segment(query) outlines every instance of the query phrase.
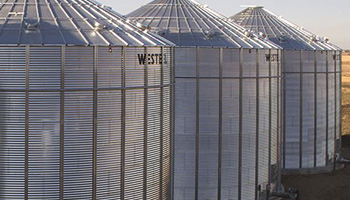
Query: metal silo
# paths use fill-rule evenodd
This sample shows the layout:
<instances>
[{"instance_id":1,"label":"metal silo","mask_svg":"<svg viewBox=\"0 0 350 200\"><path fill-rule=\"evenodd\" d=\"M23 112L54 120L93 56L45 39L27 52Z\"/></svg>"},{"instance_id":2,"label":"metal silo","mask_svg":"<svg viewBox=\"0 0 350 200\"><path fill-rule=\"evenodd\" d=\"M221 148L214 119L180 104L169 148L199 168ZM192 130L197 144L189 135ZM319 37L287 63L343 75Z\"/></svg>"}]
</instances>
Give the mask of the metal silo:
<instances>
[{"instance_id":1,"label":"metal silo","mask_svg":"<svg viewBox=\"0 0 350 200\"><path fill-rule=\"evenodd\" d=\"M331 171L337 168L336 157L340 150L341 126L341 50L336 46L331 44L327 38L317 36L290 22L272 13L261 6L251 6L231 18L236 22L248 29L258 32L283 48L283 63L282 70L284 79L283 88L283 132L283 167L285 172L291 173L314 173Z\"/></svg>"},{"instance_id":2,"label":"metal silo","mask_svg":"<svg viewBox=\"0 0 350 200\"><path fill-rule=\"evenodd\" d=\"M181 200L243 199L247 200L258 199L264 196L267 189L274 190L278 184L279 168L279 158L278 153L279 139L280 83L281 77L280 60L280 50L276 45L257 37L236 24L229 23L227 19L206 6L191 0L156 0L127 15L130 20L134 20L176 44L175 55L175 102L174 187L173 199Z\"/></svg>"},{"instance_id":3,"label":"metal silo","mask_svg":"<svg viewBox=\"0 0 350 200\"><path fill-rule=\"evenodd\" d=\"M139 29L123 17L118 16L107 7L88 0L34 0L28 1L2 0L0 7L1 24L0 41L0 199L154 199L167 199L170 192L170 163L172 122L173 52L172 43Z\"/></svg>"}]
</instances>

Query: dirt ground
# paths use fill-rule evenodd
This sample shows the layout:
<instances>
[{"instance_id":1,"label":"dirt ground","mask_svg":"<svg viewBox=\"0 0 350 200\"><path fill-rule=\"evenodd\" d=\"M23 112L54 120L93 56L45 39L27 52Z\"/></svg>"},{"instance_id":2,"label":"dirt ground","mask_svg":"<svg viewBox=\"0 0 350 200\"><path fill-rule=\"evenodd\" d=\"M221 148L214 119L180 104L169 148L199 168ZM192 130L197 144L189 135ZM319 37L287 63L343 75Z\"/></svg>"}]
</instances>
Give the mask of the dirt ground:
<instances>
[{"instance_id":1,"label":"dirt ground","mask_svg":"<svg viewBox=\"0 0 350 200\"><path fill-rule=\"evenodd\" d=\"M327 174L307 175L301 175L283 176L282 181L283 185L287 188L293 187L299 191L300 200L350 200L350 165L341 170L331 173ZM342 77L343 85L342 91L343 93L343 126L343 137L342 156L350 160L350 53L346 53L348 54L343 54L343 79Z\"/></svg>"},{"instance_id":2,"label":"dirt ground","mask_svg":"<svg viewBox=\"0 0 350 200\"><path fill-rule=\"evenodd\" d=\"M309 175L303 175L283 176L282 181L283 185L287 188L291 187L296 188L299 192L300 200L350 200L350 166L348 166L343 169L338 171L327 174ZM347 136L343 136L343 143L342 154L344 158L350 159L350 135L345 135Z\"/></svg>"}]
</instances>

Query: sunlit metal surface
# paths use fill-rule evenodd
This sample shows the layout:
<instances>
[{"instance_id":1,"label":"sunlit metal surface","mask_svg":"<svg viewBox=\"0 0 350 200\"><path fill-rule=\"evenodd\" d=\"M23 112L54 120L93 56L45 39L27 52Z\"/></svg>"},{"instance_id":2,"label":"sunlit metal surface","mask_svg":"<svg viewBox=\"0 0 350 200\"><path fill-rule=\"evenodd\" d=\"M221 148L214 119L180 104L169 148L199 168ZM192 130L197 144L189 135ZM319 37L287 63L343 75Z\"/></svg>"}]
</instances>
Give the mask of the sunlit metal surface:
<instances>
[{"instance_id":1,"label":"sunlit metal surface","mask_svg":"<svg viewBox=\"0 0 350 200\"><path fill-rule=\"evenodd\" d=\"M261 32L266 34L267 38L284 48L283 56L284 91L283 98L283 127L284 137L283 166L286 172L293 172L314 173L327 171L331 171L337 168L335 164L336 154L340 152L341 126L341 49L330 43L328 38L317 36L302 28L274 14L262 7L250 7L232 17L239 24L255 32Z\"/></svg>"},{"instance_id":2,"label":"sunlit metal surface","mask_svg":"<svg viewBox=\"0 0 350 200\"><path fill-rule=\"evenodd\" d=\"M90 0L23 0L19 1L15 0L0 0L0 31L0 44L3 46L25 45L26 44L43 46L50 45L76 45L89 46L93 45L114 46L125 46L123 45L134 46L147 45L149 46L170 44L155 35L142 30L135 25L130 23L121 15L103 5Z\"/></svg>"},{"instance_id":3,"label":"sunlit metal surface","mask_svg":"<svg viewBox=\"0 0 350 200\"><path fill-rule=\"evenodd\" d=\"M138 28L113 11L100 4L86 0L66 0L28 1L0 0L0 11L1 23L0 42L0 199L164 199L170 199L171 151L173 120L173 51L172 44L166 40Z\"/></svg>"},{"instance_id":4,"label":"sunlit metal surface","mask_svg":"<svg viewBox=\"0 0 350 200\"><path fill-rule=\"evenodd\" d=\"M109 47L0 47L0 81L1 99L0 112L1 143L0 164L0 197L4 199L22 199L26 197L44 199L92 199L94 195L98 199L137 199L142 199L145 194L152 200L162 196L166 199L169 191L171 126L172 72L171 49L156 47L114 47L111 52ZM157 65L140 65L137 54L162 54L167 56L167 61Z\"/></svg>"},{"instance_id":5,"label":"sunlit metal surface","mask_svg":"<svg viewBox=\"0 0 350 200\"><path fill-rule=\"evenodd\" d=\"M173 198L177 200L200 200L204 199L213 200L219 199L248 200L266 198L266 191L279 189L279 172L280 106L281 70L280 61L281 53L277 45L260 38L222 16L206 6L190 0L157 0L140 8L128 15L129 19L142 23L147 27L178 45L175 51L175 75L176 79L175 96L174 193Z\"/></svg>"}]
</instances>

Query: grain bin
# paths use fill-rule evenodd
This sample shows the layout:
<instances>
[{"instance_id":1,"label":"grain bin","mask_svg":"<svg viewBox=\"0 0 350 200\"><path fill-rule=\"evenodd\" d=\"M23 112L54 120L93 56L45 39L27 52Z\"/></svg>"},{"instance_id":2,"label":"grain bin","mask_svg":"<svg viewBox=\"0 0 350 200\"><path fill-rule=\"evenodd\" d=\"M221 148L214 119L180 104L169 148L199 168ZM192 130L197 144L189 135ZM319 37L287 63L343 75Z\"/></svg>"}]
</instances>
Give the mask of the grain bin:
<instances>
[{"instance_id":1,"label":"grain bin","mask_svg":"<svg viewBox=\"0 0 350 200\"><path fill-rule=\"evenodd\" d=\"M0 42L0 191L0 199L167 199L170 189L170 161L172 118L173 56L172 43L139 29L123 17L118 16L107 7L88 0L45 0L17 1L1 1L0 10L1 21Z\"/></svg>"},{"instance_id":2,"label":"grain bin","mask_svg":"<svg viewBox=\"0 0 350 200\"><path fill-rule=\"evenodd\" d=\"M263 196L267 188L275 188L278 178L279 163L278 154L279 134L280 86L281 72L279 59L280 51L277 46L257 37L239 26L228 22L228 20L206 6L191 0L156 0L129 14L129 19L134 20L178 45L175 51L175 74L176 78L175 95L175 112L174 199L178 200L227 199L258 199Z\"/></svg>"},{"instance_id":3,"label":"grain bin","mask_svg":"<svg viewBox=\"0 0 350 200\"><path fill-rule=\"evenodd\" d=\"M294 24L272 13L261 6L252 6L244 10L233 17L234 21L255 32L266 37L283 48L283 74L284 80L283 93L283 131L284 135L283 144L283 165L285 172L312 173L331 171L337 168L335 161L336 155L340 150L341 126L341 50L337 47L329 42L327 38L317 36Z\"/></svg>"}]
</instances>

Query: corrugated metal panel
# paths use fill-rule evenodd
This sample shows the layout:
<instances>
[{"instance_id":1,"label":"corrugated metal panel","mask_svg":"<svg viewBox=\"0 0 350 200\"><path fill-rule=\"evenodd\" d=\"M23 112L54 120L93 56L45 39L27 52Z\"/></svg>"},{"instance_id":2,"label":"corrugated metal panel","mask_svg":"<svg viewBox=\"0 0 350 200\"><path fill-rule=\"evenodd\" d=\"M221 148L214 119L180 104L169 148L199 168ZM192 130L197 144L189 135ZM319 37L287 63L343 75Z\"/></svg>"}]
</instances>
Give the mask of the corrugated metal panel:
<instances>
[{"instance_id":1,"label":"corrugated metal panel","mask_svg":"<svg viewBox=\"0 0 350 200\"><path fill-rule=\"evenodd\" d=\"M125 116L125 130L128 134L125 135L125 184L124 189L125 199L143 199L144 191L144 173L145 175L144 167L147 163L144 162L145 151L144 141L144 137L145 133L144 126L145 107L144 108L145 97L144 90L132 90L126 92L125 107L126 111Z\"/></svg>"},{"instance_id":2,"label":"corrugated metal panel","mask_svg":"<svg viewBox=\"0 0 350 200\"><path fill-rule=\"evenodd\" d=\"M0 50L0 68L1 66L0 75L1 73L0 80L3 89L24 89L25 87L25 78L26 74L25 70L26 62L25 58L26 56L26 49L24 48L11 48L1 47Z\"/></svg>"},{"instance_id":3,"label":"corrugated metal panel","mask_svg":"<svg viewBox=\"0 0 350 200\"><path fill-rule=\"evenodd\" d=\"M38 199L48 198L57 199L59 198L59 186L60 166L59 160L60 156L59 152L60 146L60 92L32 92L29 97L29 143L29 166L30 166L28 174L29 178L29 198Z\"/></svg>"},{"instance_id":4,"label":"corrugated metal panel","mask_svg":"<svg viewBox=\"0 0 350 200\"><path fill-rule=\"evenodd\" d=\"M22 92L1 92L0 98L1 98L0 110L1 116L0 127L2 132L0 141L1 155L0 163L1 163L0 169L2 173L7 175L3 176L0 182L0 197L3 199L24 199L24 177L25 173L24 169L25 161L25 138L23 137L25 128L25 94Z\"/></svg>"},{"instance_id":5,"label":"corrugated metal panel","mask_svg":"<svg viewBox=\"0 0 350 200\"><path fill-rule=\"evenodd\" d=\"M257 199L263 196L268 186L278 182L279 173L279 154L280 124L279 126L281 66L278 59L273 60L272 56L280 57L280 51L264 50L246 50L211 48L176 48L175 120L175 136L174 199Z\"/></svg>"},{"instance_id":6,"label":"corrugated metal panel","mask_svg":"<svg viewBox=\"0 0 350 200\"><path fill-rule=\"evenodd\" d=\"M98 71L98 87L102 89L103 88L114 88L121 87L122 85L122 79L123 73L122 75L123 52L121 48L110 48L106 47L104 48L100 47L98 53L99 61L98 66L99 64Z\"/></svg>"},{"instance_id":7,"label":"corrugated metal panel","mask_svg":"<svg viewBox=\"0 0 350 200\"><path fill-rule=\"evenodd\" d=\"M171 106L173 101L172 90L174 79L169 77L173 70L172 49L163 47L156 48L116 47L7 47L0 50L2 77L15 77L13 84L20 86L15 88L8 84L1 84L0 107L0 198L5 199L139 199L145 198L154 199L168 199L170 195L170 161L173 114ZM145 52L155 54L170 62L140 63L137 54ZM125 76L126 72L136 67L142 69L142 73L133 76ZM131 81L138 81L137 85L127 84ZM148 76L153 80L147 82ZM47 61L45 66L43 60ZM7 80L2 78L2 82Z\"/></svg>"},{"instance_id":8,"label":"corrugated metal panel","mask_svg":"<svg viewBox=\"0 0 350 200\"><path fill-rule=\"evenodd\" d=\"M1 14L0 27L0 44L4 46L31 45L46 46L69 45L88 46L92 45L107 46L150 46L171 45L171 43L155 35L144 30L129 22L125 18L108 7L91 0L55 0L41 1L37 0L29 1L8 1L2 0L0 10Z\"/></svg>"},{"instance_id":9,"label":"corrugated metal panel","mask_svg":"<svg viewBox=\"0 0 350 200\"><path fill-rule=\"evenodd\" d=\"M163 131L162 144L162 155L161 160L162 158L161 177L161 195L163 199L171 199L171 195L170 191L172 190L171 185L171 179L172 165L173 153L172 155L173 141L173 125L174 117L173 119L174 112L173 103L174 101L173 88L166 87L168 88L163 88L163 126Z\"/></svg>"},{"instance_id":10,"label":"corrugated metal panel","mask_svg":"<svg viewBox=\"0 0 350 200\"><path fill-rule=\"evenodd\" d=\"M30 69L29 73L30 79L30 88L35 89L60 89L60 85L61 81L60 77L61 67L61 47L49 47L44 49L39 47L35 48L32 48L30 54Z\"/></svg>"},{"instance_id":11,"label":"corrugated metal panel","mask_svg":"<svg viewBox=\"0 0 350 200\"><path fill-rule=\"evenodd\" d=\"M218 47L245 48L263 48L276 47L278 46L268 41L262 40L253 34L248 36L245 29L231 21L222 15L203 5L193 0L154 0L148 4L134 11L127 15L129 19L134 20L147 26L154 32L171 41L177 45L185 47L192 46L214 46Z\"/></svg>"},{"instance_id":12,"label":"corrugated metal panel","mask_svg":"<svg viewBox=\"0 0 350 200\"><path fill-rule=\"evenodd\" d=\"M70 89L83 89L92 88L94 83L94 48L76 47L66 48L65 55L65 77L64 75L65 81L65 88Z\"/></svg>"},{"instance_id":13,"label":"corrugated metal panel","mask_svg":"<svg viewBox=\"0 0 350 200\"><path fill-rule=\"evenodd\" d=\"M161 162L160 164L161 158L161 148L163 148L161 142L161 116L160 109L162 100L160 99L161 95L161 89L157 88L158 89L150 89L148 92L148 104L147 121L150 125L148 127L148 136L147 140L148 145L147 152L147 199L159 199L161 196L160 192L161 192L159 185L161 177L162 172L160 170Z\"/></svg>"},{"instance_id":14,"label":"corrugated metal panel","mask_svg":"<svg viewBox=\"0 0 350 200\"><path fill-rule=\"evenodd\" d=\"M197 138L198 148L197 154L198 164L197 168L198 182L198 199L206 199L204 198L214 199L217 197L218 183L218 162L219 160L218 155L219 139L218 135L219 125L219 93L219 80L216 78L215 80L211 80L205 79L198 80L198 95L197 97L200 102L197 105L199 109L197 113L197 118L198 134ZM206 53L205 49L204 52L199 51L197 55L200 57ZM210 62L215 64L215 59ZM199 69L199 75L201 70Z\"/></svg>"},{"instance_id":15,"label":"corrugated metal panel","mask_svg":"<svg viewBox=\"0 0 350 200\"><path fill-rule=\"evenodd\" d=\"M177 199L192 200L195 195L195 177L196 141L196 80L192 78L186 79L177 79L175 89L175 113L177 113L175 116L175 133L174 150L175 148L174 157L174 198ZM176 50L176 54L181 50Z\"/></svg>"},{"instance_id":16,"label":"corrugated metal panel","mask_svg":"<svg viewBox=\"0 0 350 200\"><path fill-rule=\"evenodd\" d=\"M92 91L88 91L84 92L66 92L65 95L64 132L64 199L88 199L92 197L92 190L93 158L93 95Z\"/></svg>"},{"instance_id":17,"label":"corrugated metal panel","mask_svg":"<svg viewBox=\"0 0 350 200\"><path fill-rule=\"evenodd\" d=\"M339 152L336 143L341 134L337 128L341 123L338 118L340 118L339 112L341 107L339 94L341 85L338 79L341 75L341 71L336 68L336 63L339 57L335 56L337 51L285 51L284 54L285 63L284 67L285 81L285 95L284 99L285 105L284 117L285 125L284 129L285 133L284 166L286 170L305 170L312 173L312 169L319 170L332 170L334 165L335 155Z\"/></svg>"},{"instance_id":18,"label":"corrugated metal panel","mask_svg":"<svg viewBox=\"0 0 350 200\"><path fill-rule=\"evenodd\" d=\"M98 133L97 150L97 199L120 199L121 195L121 182L122 176L121 172L122 160L122 123L122 91L100 91L98 94L98 112L97 114L98 118L97 135ZM119 73L112 73L116 75Z\"/></svg>"}]
</instances>

